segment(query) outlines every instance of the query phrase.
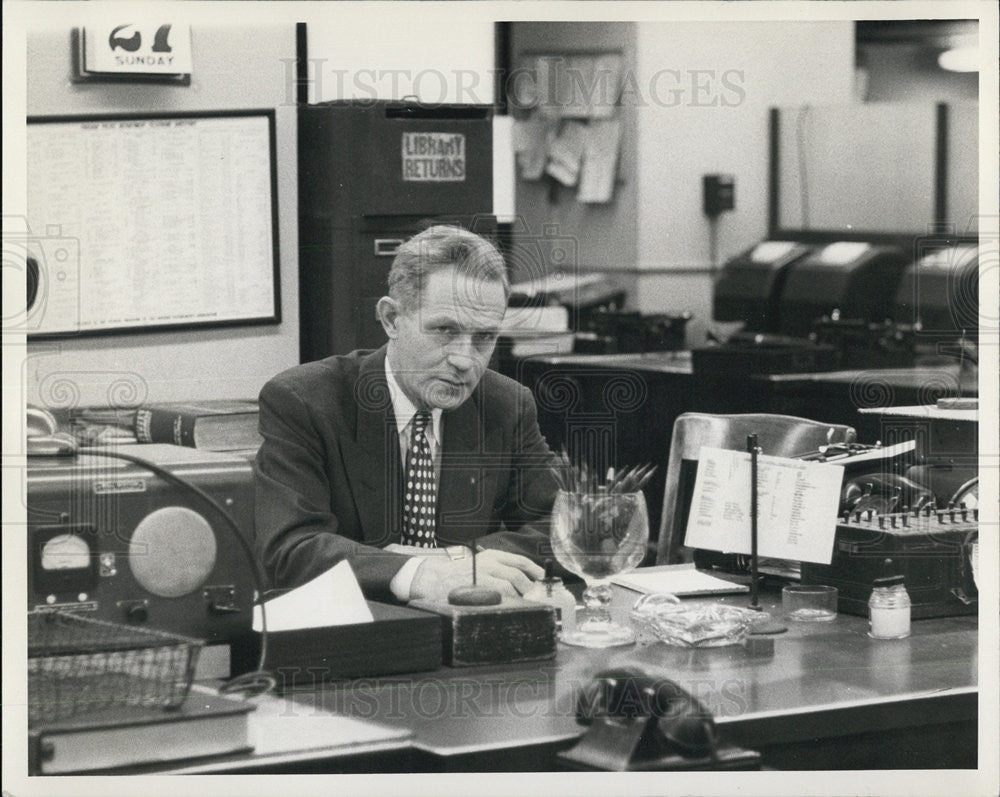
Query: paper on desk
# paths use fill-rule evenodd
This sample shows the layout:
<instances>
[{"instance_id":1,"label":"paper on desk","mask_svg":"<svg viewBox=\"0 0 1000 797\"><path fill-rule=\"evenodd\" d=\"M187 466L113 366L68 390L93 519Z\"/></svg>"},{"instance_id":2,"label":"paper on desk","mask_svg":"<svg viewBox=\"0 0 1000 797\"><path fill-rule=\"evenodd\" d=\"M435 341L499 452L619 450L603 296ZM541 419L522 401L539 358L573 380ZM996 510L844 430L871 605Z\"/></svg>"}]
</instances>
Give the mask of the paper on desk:
<instances>
[{"instance_id":1,"label":"paper on desk","mask_svg":"<svg viewBox=\"0 0 1000 797\"><path fill-rule=\"evenodd\" d=\"M842 463L846 465L853 465L864 462L871 461L887 460L908 452L914 450L916 443L914 439L897 444L884 447L873 448L862 453L833 455L826 460L827 463Z\"/></svg>"},{"instance_id":2,"label":"paper on desk","mask_svg":"<svg viewBox=\"0 0 1000 797\"><path fill-rule=\"evenodd\" d=\"M844 466L788 458L759 455L758 463L758 556L827 564L831 562ZM750 453L703 447L700 452L698 468L685 540L687 546L726 552L749 554L751 550L750 514L751 510Z\"/></svg>"},{"instance_id":3,"label":"paper on desk","mask_svg":"<svg viewBox=\"0 0 1000 797\"><path fill-rule=\"evenodd\" d=\"M341 562L305 584L265 602L268 632L272 632L372 622L373 617L350 565L346 560ZM253 630L261 631L261 612L259 606L254 606Z\"/></svg>"},{"instance_id":4,"label":"paper on desk","mask_svg":"<svg viewBox=\"0 0 1000 797\"><path fill-rule=\"evenodd\" d=\"M612 583L643 593L669 593L679 596L747 592L749 587L722 579L696 569L693 563L678 565L646 568L621 576L611 578Z\"/></svg>"},{"instance_id":5,"label":"paper on desk","mask_svg":"<svg viewBox=\"0 0 1000 797\"><path fill-rule=\"evenodd\" d=\"M310 705L307 711L298 711L287 701L273 695L262 695L251 699L257 708L249 717L249 735L256 757L296 753L323 748L335 749L364 744L403 739L412 735L412 731L406 728L395 728L356 718L326 712L315 705Z\"/></svg>"}]
</instances>

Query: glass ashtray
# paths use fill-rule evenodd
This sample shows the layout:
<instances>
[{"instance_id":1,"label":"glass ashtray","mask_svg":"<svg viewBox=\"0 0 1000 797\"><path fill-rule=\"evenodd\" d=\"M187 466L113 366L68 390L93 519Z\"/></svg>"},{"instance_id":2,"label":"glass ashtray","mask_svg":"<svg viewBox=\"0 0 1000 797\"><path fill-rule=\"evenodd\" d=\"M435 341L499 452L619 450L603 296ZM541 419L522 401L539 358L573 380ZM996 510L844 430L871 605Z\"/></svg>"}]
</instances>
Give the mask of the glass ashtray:
<instances>
[{"instance_id":1,"label":"glass ashtray","mask_svg":"<svg viewBox=\"0 0 1000 797\"><path fill-rule=\"evenodd\" d=\"M838 602L838 589L832 586L816 585L791 584L782 588L782 608L787 619L800 622L815 622L831 621L837 618Z\"/></svg>"},{"instance_id":2,"label":"glass ashtray","mask_svg":"<svg viewBox=\"0 0 1000 797\"><path fill-rule=\"evenodd\" d=\"M755 613L751 610L719 603L690 605L682 603L675 595L656 593L643 596L637 600L629 616L638 630L651 634L668 645L692 648L719 647L745 643Z\"/></svg>"}]
</instances>

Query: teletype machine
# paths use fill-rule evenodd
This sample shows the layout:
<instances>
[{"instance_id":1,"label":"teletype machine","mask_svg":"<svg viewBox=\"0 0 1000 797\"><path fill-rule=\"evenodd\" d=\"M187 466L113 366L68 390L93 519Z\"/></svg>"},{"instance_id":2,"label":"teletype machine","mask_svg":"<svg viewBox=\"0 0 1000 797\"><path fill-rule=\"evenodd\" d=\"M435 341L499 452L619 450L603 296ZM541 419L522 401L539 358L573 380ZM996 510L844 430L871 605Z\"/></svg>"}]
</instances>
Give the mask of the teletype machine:
<instances>
[{"instance_id":1,"label":"teletype machine","mask_svg":"<svg viewBox=\"0 0 1000 797\"><path fill-rule=\"evenodd\" d=\"M713 314L716 321L744 321L744 328L729 338L695 350L692 357L695 370L704 373L791 373L854 368L911 367L920 355L956 352L975 341L978 312L978 255L974 242L926 239L917 259L910 262L900 247L859 241L814 242L786 240L763 241L726 263L714 285Z\"/></svg>"},{"instance_id":2,"label":"teletype machine","mask_svg":"<svg viewBox=\"0 0 1000 797\"><path fill-rule=\"evenodd\" d=\"M972 367L977 364L979 250L974 240L933 236L917 239L916 260L907 260L901 247L857 241L765 241L727 263L715 285L714 312L717 321L745 320L745 328L728 340L692 352L694 372L720 380L753 374L788 373L844 369L898 368L917 365L923 357L944 358ZM914 417L898 421L918 439L915 463L906 470L904 462L888 469L907 472L855 473L844 485L833 562L829 565L801 564L802 581L838 586L841 612L865 614L872 580L888 575L903 575L912 598L914 618L977 613L978 508L964 487L977 483L975 434L957 421L936 421L928 433L914 432ZM695 561L704 566L742 571L739 561L707 551L695 551ZM914 407L918 422L942 410L934 407Z\"/></svg>"},{"instance_id":3,"label":"teletype machine","mask_svg":"<svg viewBox=\"0 0 1000 797\"><path fill-rule=\"evenodd\" d=\"M900 327L908 330L921 341L929 343L953 342L960 337L971 343L978 340L979 280L979 249L975 243L965 241L928 250L907 266L902 275L892 302L891 319Z\"/></svg>"}]
</instances>

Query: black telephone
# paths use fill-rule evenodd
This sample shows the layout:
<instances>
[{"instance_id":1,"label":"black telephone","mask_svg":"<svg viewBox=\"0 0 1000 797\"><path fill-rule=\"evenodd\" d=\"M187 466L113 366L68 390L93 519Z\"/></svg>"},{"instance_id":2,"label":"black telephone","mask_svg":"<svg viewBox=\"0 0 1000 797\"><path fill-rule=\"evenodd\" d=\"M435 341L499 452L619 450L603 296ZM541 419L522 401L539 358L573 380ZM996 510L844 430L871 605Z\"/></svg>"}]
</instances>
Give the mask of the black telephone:
<instances>
[{"instance_id":1,"label":"black telephone","mask_svg":"<svg viewBox=\"0 0 1000 797\"><path fill-rule=\"evenodd\" d=\"M935 506L935 498L929 489L906 477L889 473L875 472L854 477L844 483L840 499L840 514L872 511L876 514L881 515L902 511L904 507L914 510L923 509L926 505Z\"/></svg>"},{"instance_id":2,"label":"black telephone","mask_svg":"<svg viewBox=\"0 0 1000 797\"><path fill-rule=\"evenodd\" d=\"M563 763L573 769L615 771L714 770L760 769L759 753L719 742L713 717L707 708L673 681L655 678L635 668L617 668L598 673L579 695L577 703L577 722L590 728L577 745L559 756Z\"/></svg>"},{"instance_id":3,"label":"black telephone","mask_svg":"<svg viewBox=\"0 0 1000 797\"><path fill-rule=\"evenodd\" d=\"M54 416L47 410L41 408L28 406L26 413L26 454L30 457L41 456L54 457L66 457L75 455L77 451L77 442L71 435L58 431L58 424Z\"/></svg>"}]
</instances>

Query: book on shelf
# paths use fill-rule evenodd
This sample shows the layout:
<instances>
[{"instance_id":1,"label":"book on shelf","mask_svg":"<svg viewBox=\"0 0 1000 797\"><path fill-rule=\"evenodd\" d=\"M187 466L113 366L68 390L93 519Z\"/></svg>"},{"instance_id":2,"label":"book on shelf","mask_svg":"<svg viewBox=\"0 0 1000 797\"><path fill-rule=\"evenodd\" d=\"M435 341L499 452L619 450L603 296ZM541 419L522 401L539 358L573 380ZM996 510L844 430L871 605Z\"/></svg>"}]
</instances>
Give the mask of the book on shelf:
<instances>
[{"instance_id":1,"label":"book on shelf","mask_svg":"<svg viewBox=\"0 0 1000 797\"><path fill-rule=\"evenodd\" d=\"M192 691L182 705L175 709L122 704L29 728L29 771L33 774L64 774L107 770L123 767L235 753L252 749L247 715L255 706L242 699Z\"/></svg>"},{"instance_id":2,"label":"book on shelf","mask_svg":"<svg viewBox=\"0 0 1000 797\"><path fill-rule=\"evenodd\" d=\"M84 407L71 409L61 421L64 430L71 434L81 445L90 446L132 444L137 442L135 434L135 408L122 408Z\"/></svg>"},{"instance_id":3,"label":"book on shelf","mask_svg":"<svg viewBox=\"0 0 1000 797\"><path fill-rule=\"evenodd\" d=\"M135 407L84 407L71 410L70 415L72 421L81 423L98 424L134 429Z\"/></svg>"},{"instance_id":4,"label":"book on shelf","mask_svg":"<svg viewBox=\"0 0 1000 797\"><path fill-rule=\"evenodd\" d=\"M89 446L96 445L110 445L133 444L138 442L135 433L134 424L125 425L109 423L92 422L79 418L75 418L69 422L69 433L75 437L80 444Z\"/></svg>"},{"instance_id":5,"label":"book on shelf","mask_svg":"<svg viewBox=\"0 0 1000 797\"><path fill-rule=\"evenodd\" d=\"M139 408L135 415L135 432L139 443L165 443L217 451L229 451L258 448L262 440L258 431L258 405L256 401L246 400L208 400L197 402L176 402L152 404Z\"/></svg>"}]
</instances>

